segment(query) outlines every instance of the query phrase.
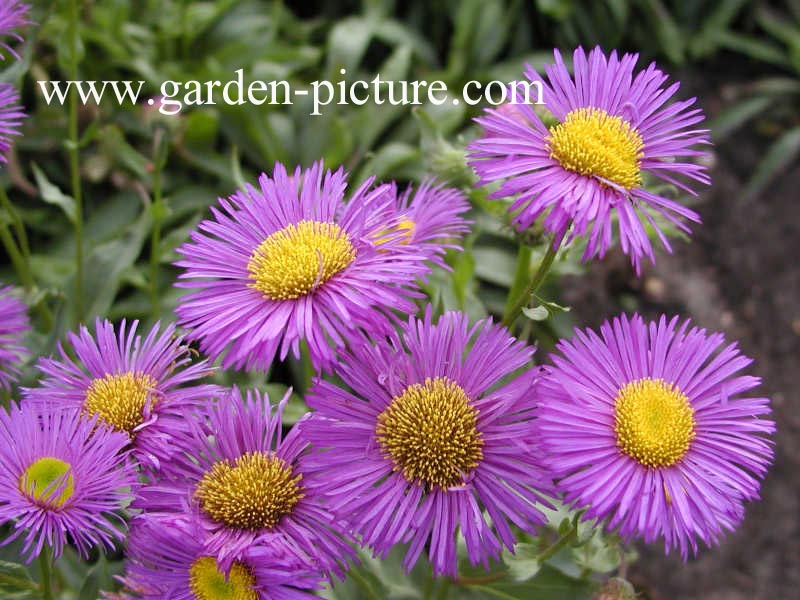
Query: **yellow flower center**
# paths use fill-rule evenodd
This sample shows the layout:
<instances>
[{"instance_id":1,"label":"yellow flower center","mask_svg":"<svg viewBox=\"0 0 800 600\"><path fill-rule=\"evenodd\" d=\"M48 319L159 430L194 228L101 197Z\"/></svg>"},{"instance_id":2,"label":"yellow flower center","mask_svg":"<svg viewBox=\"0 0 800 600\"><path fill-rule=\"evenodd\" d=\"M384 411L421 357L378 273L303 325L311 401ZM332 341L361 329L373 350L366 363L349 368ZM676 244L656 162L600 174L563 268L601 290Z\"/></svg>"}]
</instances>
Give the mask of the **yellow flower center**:
<instances>
[{"instance_id":1,"label":"yellow flower center","mask_svg":"<svg viewBox=\"0 0 800 600\"><path fill-rule=\"evenodd\" d=\"M427 378L424 383L410 385L399 395L393 398L388 407L379 415L376 429L377 439L383 452L394 461L394 470L400 470L410 482L421 481L430 487L437 486L444 489L463 483L465 476L482 461L483 438L476 425L478 411L472 407L464 390L456 383L444 377Z\"/></svg>"},{"instance_id":2,"label":"yellow flower center","mask_svg":"<svg viewBox=\"0 0 800 600\"><path fill-rule=\"evenodd\" d=\"M289 225L271 234L255 249L248 263L248 270L251 281L250 286L262 292L265 297L272 300L294 299L311 293L351 264L357 255L347 233L335 223L303 220L295 224Z\"/></svg>"},{"instance_id":3,"label":"yellow flower center","mask_svg":"<svg viewBox=\"0 0 800 600\"><path fill-rule=\"evenodd\" d=\"M259 595L254 588L255 578L248 567L238 562L233 564L227 577L220 569L215 559L209 556L205 556L197 559L193 562L189 570L190 578L190 589L195 600L258 600Z\"/></svg>"},{"instance_id":4,"label":"yellow flower center","mask_svg":"<svg viewBox=\"0 0 800 600\"><path fill-rule=\"evenodd\" d=\"M87 390L84 402L84 411L91 415L98 415L117 430L132 433L134 429L144 421L144 408L150 396L150 402L155 403L155 396L149 393L157 384L156 380L148 374L135 374L130 371L123 374L107 375L102 378L94 379Z\"/></svg>"},{"instance_id":5,"label":"yellow flower center","mask_svg":"<svg viewBox=\"0 0 800 600\"><path fill-rule=\"evenodd\" d=\"M72 496L74 492L74 480L71 470L71 465L65 461L54 457L43 457L32 463L23 473L20 477L19 484L20 491L37 501L42 503L51 508L58 508L64 505Z\"/></svg>"},{"instance_id":6,"label":"yellow flower center","mask_svg":"<svg viewBox=\"0 0 800 600\"><path fill-rule=\"evenodd\" d=\"M672 466L686 454L695 435L694 411L687 397L675 386L660 379L643 378L627 384L620 389L615 400L615 430L618 447L626 454L646 467L658 468Z\"/></svg>"},{"instance_id":7,"label":"yellow flower center","mask_svg":"<svg viewBox=\"0 0 800 600\"><path fill-rule=\"evenodd\" d=\"M303 496L302 488L299 484L302 474L294 475L292 469L279 457L261 452L251 452L238 457L232 465L230 460L219 460L205 473L196 490L195 496L200 502L201 508L214 520L231 527L250 530L271 529L278 523L281 517L289 513Z\"/></svg>"},{"instance_id":8,"label":"yellow flower center","mask_svg":"<svg viewBox=\"0 0 800 600\"><path fill-rule=\"evenodd\" d=\"M579 108L568 113L562 122L551 127L546 142L550 151L550 157L556 159L564 169L583 175L596 177L603 182L610 182L625 189L637 187L642 184L640 162L644 155L643 150L644 144L637 130L621 117L613 116L598 108Z\"/></svg>"}]
</instances>

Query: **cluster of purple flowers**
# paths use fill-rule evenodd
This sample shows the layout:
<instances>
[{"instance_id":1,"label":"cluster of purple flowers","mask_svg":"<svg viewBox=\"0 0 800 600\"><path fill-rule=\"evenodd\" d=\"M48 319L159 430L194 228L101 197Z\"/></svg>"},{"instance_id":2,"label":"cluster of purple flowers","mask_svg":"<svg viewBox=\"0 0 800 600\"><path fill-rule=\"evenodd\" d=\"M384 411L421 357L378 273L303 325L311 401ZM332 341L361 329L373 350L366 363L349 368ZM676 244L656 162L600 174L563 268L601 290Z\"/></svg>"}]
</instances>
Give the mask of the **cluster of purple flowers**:
<instances>
[{"instance_id":1,"label":"cluster of purple flowers","mask_svg":"<svg viewBox=\"0 0 800 600\"><path fill-rule=\"evenodd\" d=\"M676 319L652 321L623 316L561 342L548 367L533 366L534 349L488 318L472 324L463 312L417 314L421 282L468 230L468 204L461 192L429 182L401 194L395 185L366 182L348 195L344 171L326 172L320 163L290 173L282 166L218 204L179 250L180 287L190 288L176 311L187 336L157 324L143 337L135 323L99 321L70 335L55 357L38 359L39 385L22 389L22 402L0 412L0 523L11 524L7 543L20 537L29 562L48 546L57 558L68 542L85 556L91 547L127 541L123 597L200 600L307 598L334 576L345 576L360 543L382 558L396 545L404 545L407 570L426 552L435 575L457 576L457 543L463 540L469 562L486 566L515 545L519 530L535 534L556 497L628 538L661 539L685 557L738 525L772 458L768 399L747 395L760 380L740 373L751 361L721 338ZM558 53L545 81L531 69L528 78L544 83L552 126L527 106L491 110L480 120L486 135L472 144L471 161L484 183L499 182L496 198L512 197L513 222L523 230L540 219L556 245L587 235L586 259L607 252L616 214L622 247L638 270L642 256L653 256L642 218L666 241L653 214L684 229L682 218L698 221L696 213L645 189L645 175L654 175L691 192L684 180L709 182L703 167L683 161L709 140L691 100L666 104L678 87L652 65L634 76L635 55L573 54L574 80ZM258 391L223 388L206 382L218 357L223 367L267 370L275 360L305 354L318 373L305 397L311 411L286 433L281 419L289 394L276 403ZM8 389L24 354L25 308L5 290L0 291L0 383ZM192 341L210 358L193 360Z\"/></svg>"}]
</instances>

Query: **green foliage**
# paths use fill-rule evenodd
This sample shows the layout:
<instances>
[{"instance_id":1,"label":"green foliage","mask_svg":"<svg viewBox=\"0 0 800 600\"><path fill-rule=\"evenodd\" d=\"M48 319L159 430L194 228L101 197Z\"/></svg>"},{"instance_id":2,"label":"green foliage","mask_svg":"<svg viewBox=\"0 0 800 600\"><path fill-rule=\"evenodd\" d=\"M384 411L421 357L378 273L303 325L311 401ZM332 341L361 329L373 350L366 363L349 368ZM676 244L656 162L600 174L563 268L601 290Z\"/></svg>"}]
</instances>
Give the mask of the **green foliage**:
<instances>
[{"instance_id":1,"label":"green foliage","mask_svg":"<svg viewBox=\"0 0 800 600\"><path fill-rule=\"evenodd\" d=\"M800 156L800 42L800 2L789 0L785 5L777 8L767 3L758 3L753 12L753 32L728 31L720 36L724 47L748 57L751 61L768 64L776 72L744 85L734 90L740 98L715 118L710 125L716 143L724 141L747 125L755 125L773 138L768 149L750 177L744 193L751 197L761 192L789 165L793 164Z\"/></svg>"},{"instance_id":2,"label":"green foliage","mask_svg":"<svg viewBox=\"0 0 800 600\"><path fill-rule=\"evenodd\" d=\"M0 593L2 597L11 600L26 600L38 597L39 586L33 581L27 569L22 565L15 563L0 561Z\"/></svg>"}]
</instances>

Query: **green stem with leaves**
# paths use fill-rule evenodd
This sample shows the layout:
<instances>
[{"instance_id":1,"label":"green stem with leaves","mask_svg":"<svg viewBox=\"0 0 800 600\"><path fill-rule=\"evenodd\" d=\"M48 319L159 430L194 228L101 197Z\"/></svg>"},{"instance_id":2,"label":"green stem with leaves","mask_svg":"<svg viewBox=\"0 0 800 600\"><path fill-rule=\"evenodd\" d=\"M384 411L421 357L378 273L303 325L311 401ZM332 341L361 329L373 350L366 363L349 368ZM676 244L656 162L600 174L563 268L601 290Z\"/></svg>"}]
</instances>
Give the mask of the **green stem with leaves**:
<instances>
[{"instance_id":1,"label":"green stem with leaves","mask_svg":"<svg viewBox=\"0 0 800 600\"><path fill-rule=\"evenodd\" d=\"M160 299L158 285L158 278L161 253L160 245L161 239L161 226L166 213L166 206L163 198L162 179L162 172L166 162L166 143L163 137L163 129L158 129L155 135L154 142L153 175L153 195L152 212L153 224L151 234L150 268L149 287L153 319L158 319L160 315Z\"/></svg>"},{"instance_id":2,"label":"green stem with leaves","mask_svg":"<svg viewBox=\"0 0 800 600\"><path fill-rule=\"evenodd\" d=\"M510 328L522 312L525 307L529 304L532 297L541 285L550 269L559 250L559 246L550 242L546 253L532 277L528 280L530 268L531 248L524 245L520 246L514 280L509 293L509 299L501 321L505 326Z\"/></svg>"},{"instance_id":3,"label":"green stem with leaves","mask_svg":"<svg viewBox=\"0 0 800 600\"><path fill-rule=\"evenodd\" d=\"M154 319L158 319L160 312L160 300L158 288L158 277L160 257L160 237L161 223L159 218L154 215L153 225L151 233L151 249L150 266L149 289L151 304L151 313ZM155 208L154 213L159 210Z\"/></svg>"},{"instance_id":4,"label":"green stem with leaves","mask_svg":"<svg viewBox=\"0 0 800 600\"><path fill-rule=\"evenodd\" d=\"M13 206L9 199L5 188L0 187L0 204L8 213L12 221L19 244L20 251L27 262L30 257L30 251L26 231L19 214Z\"/></svg>"},{"instance_id":5,"label":"green stem with leaves","mask_svg":"<svg viewBox=\"0 0 800 600\"><path fill-rule=\"evenodd\" d=\"M35 284L28 259L22 254L15 241L6 223L0 224L0 240L10 258L19 279L26 291L34 290ZM47 306L44 302L40 302L35 305L34 309L41 319L45 330L50 331L53 326L53 315Z\"/></svg>"},{"instance_id":6,"label":"green stem with leaves","mask_svg":"<svg viewBox=\"0 0 800 600\"><path fill-rule=\"evenodd\" d=\"M532 255L532 248L525 244L520 244L518 251L514 275L511 286L509 290L504 311L504 315L510 314L514 308L515 301L522 296L525 291L530 275L530 266Z\"/></svg>"},{"instance_id":7,"label":"green stem with leaves","mask_svg":"<svg viewBox=\"0 0 800 600\"><path fill-rule=\"evenodd\" d=\"M5 249L24 288L29 292L34 286L34 281L27 262L18 247L6 223L0 224L0 238Z\"/></svg>"},{"instance_id":8,"label":"green stem with leaves","mask_svg":"<svg viewBox=\"0 0 800 600\"><path fill-rule=\"evenodd\" d=\"M43 600L54 600L52 581L52 552L49 546L45 545L42 550L39 556L39 564L41 573L42 595Z\"/></svg>"},{"instance_id":9,"label":"green stem with leaves","mask_svg":"<svg viewBox=\"0 0 800 600\"><path fill-rule=\"evenodd\" d=\"M69 127L67 148L69 160L72 194L75 204L75 218L74 227L76 242L75 250L76 272L76 312L79 322L83 317L83 212L82 193L80 175L80 153L78 133L78 97L74 93L69 96ZM79 0L69 0L69 75L72 80L78 80L78 34Z\"/></svg>"},{"instance_id":10,"label":"green stem with leaves","mask_svg":"<svg viewBox=\"0 0 800 600\"><path fill-rule=\"evenodd\" d=\"M564 547L573 542L577 537L577 525L572 525L569 530L568 530L549 546L538 555L537 560L541 564L548 560Z\"/></svg>"},{"instance_id":11,"label":"green stem with leaves","mask_svg":"<svg viewBox=\"0 0 800 600\"><path fill-rule=\"evenodd\" d=\"M0 188L0 204L10 216L19 240L18 245L6 222L0 223L0 239L10 259L20 281L27 293L35 289L35 282L30 265L30 256L27 239L22 222L9 200L4 189ZM53 324L53 317L51 312L44 302L38 302L34 309L41 319L46 330L51 331Z\"/></svg>"}]
</instances>

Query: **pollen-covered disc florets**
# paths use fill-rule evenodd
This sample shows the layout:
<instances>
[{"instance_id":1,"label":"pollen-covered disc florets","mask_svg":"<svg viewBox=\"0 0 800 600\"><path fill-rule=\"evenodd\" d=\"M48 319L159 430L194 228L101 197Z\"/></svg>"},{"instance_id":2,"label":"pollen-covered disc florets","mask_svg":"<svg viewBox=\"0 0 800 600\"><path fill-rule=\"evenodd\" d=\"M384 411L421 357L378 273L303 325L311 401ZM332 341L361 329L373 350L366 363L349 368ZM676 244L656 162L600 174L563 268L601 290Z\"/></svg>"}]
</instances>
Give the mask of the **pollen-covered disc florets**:
<instances>
[{"instance_id":1,"label":"pollen-covered disc florets","mask_svg":"<svg viewBox=\"0 0 800 600\"><path fill-rule=\"evenodd\" d=\"M280 457L262 452L247 452L233 461L223 460L216 463L204 475L194 495L200 502L201 507L212 519L234 528L254 530L273 528L283 516L290 513L292 509L303 496L302 489L299 483L303 475L295 475L290 467Z\"/></svg>"},{"instance_id":2,"label":"pollen-covered disc florets","mask_svg":"<svg viewBox=\"0 0 800 600\"><path fill-rule=\"evenodd\" d=\"M685 455L695 434L694 412L687 397L673 384L669 384L662 380L646 377L630 382L621 388L615 400L615 431L617 438L617 444L621 450L644 466L657 468L672 466Z\"/></svg>"},{"instance_id":3,"label":"pollen-covered disc florets","mask_svg":"<svg viewBox=\"0 0 800 600\"><path fill-rule=\"evenodd\" d=\"M155 403L157 398L152 393L157 383L155 379L148 374L127 372L120 374L108 374L103 377L94 379L88 387L84 404L84 410L87 414L100 416L104 421L118 430L132 434L134 429L144 422L144 411L148 401Z\"/></svg>"},{"instance_id":4,"label":"pollen-covered disc florets","mask_svg":"<svg viewBox=\"0 0 800 600\"><path fill-rule=\"evenodd\" d=\"M409 481L420 481L430 486L446 488L462 483L463 479L482 459L482 437L477 428L477 413L463 389L456 383L446 378L428 378L422 383L410 385L390 403L378 418L377 437L382 449L394 462L397 467Z\"/></svg>"},{"instance_id":5,"label":"pollen-covered disc florets","mask_svg":"<svg viewBox=\"0 0 800 600\"><path fill-rule=\"evenodd\" d=\"M268 298L274 300L283 300L299 298L312 292L351 264L355 258L356 252L346 232L337 223L303 220L295 224L291 224L269 235L254 251L248 264L252 287L260 291Z\"/></svg>"},{"instance_id":6,"label":"pollen-covered disc florets","mask_svg":"<svg viewBox=\"0 0 800 600\"><path fill-rule=\"evenodd\" d=\"M620 116L609 115L606 111L598 108L581 108L569 112L562 122L551 127L547 143L551 158L555 158L565 169L584 175L596 177L602 182L610 182L621 188L630 189L642 185L640 167L644 145L641 137L634 127Z\"/></svg>"}]
</instances>

